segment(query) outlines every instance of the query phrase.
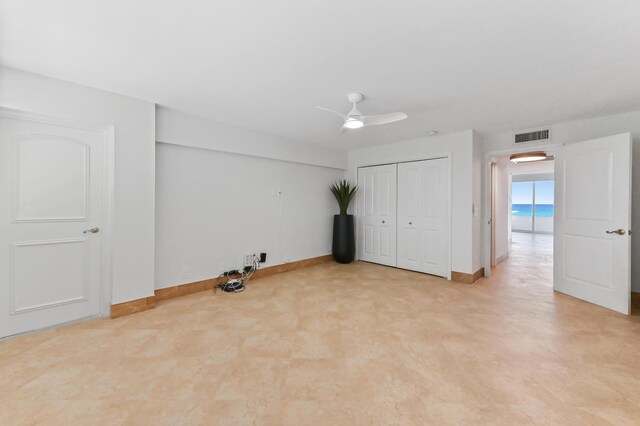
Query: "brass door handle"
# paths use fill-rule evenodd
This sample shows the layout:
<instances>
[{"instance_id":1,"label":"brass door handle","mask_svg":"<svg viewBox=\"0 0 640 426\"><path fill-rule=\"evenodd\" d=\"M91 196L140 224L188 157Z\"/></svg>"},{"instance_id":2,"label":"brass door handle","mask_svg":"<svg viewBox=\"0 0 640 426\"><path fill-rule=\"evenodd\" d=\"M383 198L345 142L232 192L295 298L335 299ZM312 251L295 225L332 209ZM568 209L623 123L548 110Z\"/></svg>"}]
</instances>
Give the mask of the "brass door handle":
<instances>
[{"instance_id":1,"label":"brass door handle","mask_svg":"<svg viewBox=\"0 0 640 426\"><path fill-rule=\"evenodd\" d=\"M94 227L83 231L83 234L90 233L97 233L101 230L97 227Z\"/></svg>"},{"instance_id":2,"label":"brass door handle","mask_svg":"<svg viewBox=\"0 0 640 426\"><path fill-rule=\"evenodd\" d=\"M611 231L606 231L607 234L614 234L621 235L625 235L625 230L620 228L620 229L615 230Z\"/></svg>"}]
</instances>

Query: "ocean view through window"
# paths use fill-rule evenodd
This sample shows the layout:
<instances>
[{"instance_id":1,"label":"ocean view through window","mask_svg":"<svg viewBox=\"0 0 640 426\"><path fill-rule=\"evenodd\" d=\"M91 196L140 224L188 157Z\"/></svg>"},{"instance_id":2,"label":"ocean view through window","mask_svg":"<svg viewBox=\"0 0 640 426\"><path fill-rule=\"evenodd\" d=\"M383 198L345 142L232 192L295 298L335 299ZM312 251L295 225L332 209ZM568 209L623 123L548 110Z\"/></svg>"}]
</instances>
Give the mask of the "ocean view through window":
<instances>
[{"instance_id":1,"label":"ocean view through window","mask_svg":"<svg viewBox=\"0 0 640 426\"><path fill-rule=\"evenodd\" d=\"M525 182L512 182L512 203L511 207L512 215L512 231L553 233L554 201L554 181L527 181Z\"/></svg>"}]
</instances>

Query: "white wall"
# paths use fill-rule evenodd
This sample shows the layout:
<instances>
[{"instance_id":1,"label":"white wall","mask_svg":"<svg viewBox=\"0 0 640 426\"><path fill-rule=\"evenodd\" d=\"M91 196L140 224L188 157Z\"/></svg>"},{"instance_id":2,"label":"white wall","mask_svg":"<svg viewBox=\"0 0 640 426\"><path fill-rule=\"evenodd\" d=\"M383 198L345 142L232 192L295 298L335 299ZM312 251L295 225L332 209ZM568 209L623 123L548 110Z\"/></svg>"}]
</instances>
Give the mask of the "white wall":
<instances>
[{"instance_id":1,"label":"white wall","mask_svg":"<svg viewBox=\"0 0 640 426\"><path fill-rule=\"evenodd\" d=\"M631 132L633 139L633 162L632 183L633 187L632 206L632 220L631 229L640 229L640 110L626 113L554 124L550 126L537 126L541 128L551 127L553 143L569 144L606 136L622 133ZM513 131L483 135L485 152L499 151L513 148L512 142ZM640 291L640 233L636 232L632 236L632 287L634 291Z\"/></svg>"},{"instance_id":2,"label":"white wall","mask_svg":"<svg viewBox=\"0 0 640 426\"><path fill-rule=\"evenodd\" d=\"M329 190L329 184L344 177L344 170L296 163L163 143L157 143L156 252L156 289L216 277L224 270L242 267L243 254L267 252L267 266L329 254L331 250L332 220L334 214L338 213L336 202ZM229 133L225 132L221 134L213 133L206 139L215 143L217 138L226 137ZM276 190L282 190L282 198L273 197ZM281 207L280 227L278 227L278 212Z\"/></svg>"},{"instance_id":3,"label":"white wall","mask_svg":"<svg viewBox=\"0 0 640 426\"><path fill-rule=\"evenodd\" d=\"M353 182L357 182L357 168L369 165L382 164L430 158L437 156L451 155L452 194L452 251L451 266L453 271L465 273L473 273L473 217L472 213L473 191L473 149L474 131L466 131L414 139L391 144L349 151L349 179Z\"/></svg>"},{"instance_id":4,"label":"white wall","mask_svg":"<svg viewBox=\"0 0 640 426\"><path fill-rule=\"evenodd\" d=\"M115 179L113 239L112 304L154 295L154 254L155 136L155 107L153 103L8 68L0 67L0 106L66 119L90 125L115 125Z\"/></svg>"},{"instance_id":5,"label":"white wall","mask_svg":"<svg viewBox=\"0 0 640 426\"><path fill-rule=\"evenodd\" d=\"M156 112L156 141L180 145L203 148L219 151L246 155L342 169L346 169L347 165L346 151L325 147L320 145L305 143L281 137L234 126L224 124L158 106Z\"/></svg>"}]
</instances>

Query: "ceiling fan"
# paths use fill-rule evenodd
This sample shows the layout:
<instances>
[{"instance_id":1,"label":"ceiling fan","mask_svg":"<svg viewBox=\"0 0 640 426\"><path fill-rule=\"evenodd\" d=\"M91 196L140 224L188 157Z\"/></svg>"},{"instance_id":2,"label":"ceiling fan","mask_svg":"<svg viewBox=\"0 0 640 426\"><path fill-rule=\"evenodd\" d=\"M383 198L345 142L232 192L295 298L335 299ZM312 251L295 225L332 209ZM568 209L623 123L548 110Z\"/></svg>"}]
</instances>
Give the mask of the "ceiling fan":
<instances>
[{"instance_id":1,"label":"ceiling fan","mask_svg":"<svg viewBox=\"0 0 640 426\"><path fill-rule=\"evenodd\" d=\"M356 129L367 126L387 124L403 120L407 118L407 114L401 112L397 112L379 115L362 115L356 105L363 100L364 96L360 93L350 93L348 96L348 101L353 104L353 108L346 115L337 111L320 106L316 106L317 109L323 110L337 115L343 119L344 123L341 129Z\"/></svg>"}]
</instances>

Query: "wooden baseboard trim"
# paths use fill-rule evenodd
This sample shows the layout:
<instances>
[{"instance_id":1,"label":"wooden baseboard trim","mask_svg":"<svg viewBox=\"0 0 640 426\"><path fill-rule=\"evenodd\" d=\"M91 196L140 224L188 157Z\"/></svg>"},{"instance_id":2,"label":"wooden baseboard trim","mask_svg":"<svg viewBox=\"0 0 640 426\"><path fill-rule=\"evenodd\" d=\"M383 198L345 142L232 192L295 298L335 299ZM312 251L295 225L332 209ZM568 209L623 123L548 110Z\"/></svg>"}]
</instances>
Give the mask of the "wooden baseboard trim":
<instances>
[{"instance_id":1,"label":"wooden baseboard trim","mask_svg":"<svg viewBox=\"0 0 640 426\"><path fill-rule=\"evenodd\" d=\"M264 268L265 269L260 269L255 272L254 277L258 278L289 271L309 267L328 262L333 260L332 255L324 255L326 256L321 256L288 263Z\"/></svg>"},{"instance_id":2,"label":"wooden baseboard trim","mask_svg":"<svg viewBox=\"0 0 640 426\"><path fill-rule=\"evenodd\" d=\"M156 296L151 296L149 297L143 298L121 303L117 304L111 305L110 314L110 318L113 319L128 315L135 313L144 311L155 308L156 302Z\"/></svg>"},{"instance_id":3,"label":"wooden baseboard trim","mask_svg":"<svg viewBox=\"0 0 640 426\"><path fill-rule=\"evenodd\" d=\"M503 262L509 258L509 253L505 253L504 255L500 256L496 259L495 266L497 266L501 264Z\"/></svg>"},{"instance_id":4,"label":"wooden baseboard trim","mask_svg":"<svg viewBox=\"0 0 640 426\"><path fill-rule=\"evenodd\" d=\"M472 274L464 273L452 271L451 276L452 281L468 284L472 284L484 276L484 266Z\"/></svg>"},{"instance_id":5,"label":"wooden baseboard trim","mask_svg":"<svg viewBox=\"0 0 640 426\"><path fill-rule=\"evenodd\" d=\"M204 280L155 290L155 295L150 297L122 303L111 306L111 319L116 318L142 311L155 308L156 302L167 300L203 291L211 290L223 279L219 278L213 278ZM253 278L258 278L312 266L330 261L334 258L330 255L321 256L288 263L280 265L276 265L257 270L254 274Z\"/></svg>"},{"instance_id":6,"label":"wooden baseboard trim","mask_svg":"<svg viewBox=\"0 0 640 426\"><path fill-rule=\"evenodd\" d=\"M218 278L214 278L201 281L179 285L155 290L155 296L158 301L163 301L199 292L213 289L218 283L220 279Z\"/></svg>"}]
</instances>

